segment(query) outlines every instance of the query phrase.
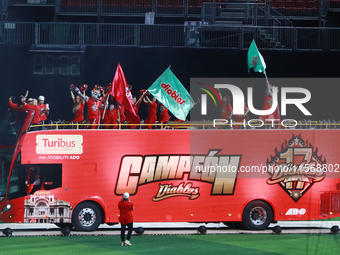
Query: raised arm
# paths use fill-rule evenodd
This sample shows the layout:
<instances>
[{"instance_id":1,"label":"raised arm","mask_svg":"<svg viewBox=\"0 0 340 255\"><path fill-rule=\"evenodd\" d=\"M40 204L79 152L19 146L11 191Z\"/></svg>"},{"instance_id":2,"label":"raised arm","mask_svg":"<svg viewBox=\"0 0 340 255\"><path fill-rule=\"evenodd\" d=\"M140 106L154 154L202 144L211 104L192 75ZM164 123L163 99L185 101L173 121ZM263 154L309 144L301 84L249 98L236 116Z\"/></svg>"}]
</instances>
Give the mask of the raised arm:
<instances>
[{"instance_id":1,"label":"raised arm","mask_svg":"<svg viewBox=\"0 0 340 255\"><path fill-rule=\"evenodd\" d=\"M249 109L247 106L244 114L244 116L248 114L250 110Z\"/></svg>"},{"instance_id":2,"label":"raised arm","mask_svg":"<svg viewBox=\"0 0 340 255\"><path fill-rule=\"evenodd\" d=\"M149 96L145 96L143 99L143 101L145 97L147 99L143 102L147 103L152 104L154 103L147 97Z\"/></svg>"},{"instance_id":3,"label":"raised arm","mask_svg":"<svg viewBox=\"0 0 340 255\"><path fill-rule=\"evenodd\" d=\"M144 103L148 103L145 97L142 98Z\"/></svg>"},{"instance_id":4,"label":"raised arm","mask_svg":"<svg viewBox=\"0 0 340 255\"><path fill-rule=\"evenodd\" d=\"M71 97L74 103L76 103L75 97L72 90L71 92L70 90L71 96Z\"/></svg>"},{"instance_id":5,"label":"raised arm","mask_svg":"<svg viewBox=\"0 0 340 255\"><path fill-rule=\"evenodd\" d=\"M267 80L266 83L265 87L266 85L265 90L265 96L271 95L270 94L270 92L271 86Z\"/></svg>"},{"instance_id":6,"label":"raised arm","mask_svg":"<svg viewBox=\"0 0 340 255\"><path fill-rule=\"evenodd\" d=\"M73 89L80 97L81 98L86 102L88 102L89 98L89 97L82 93L79 88L74 86Z\"/></svg>"},{"instance_id":7,"label":"raised arm","mask_svg":"<svg viewBox=\"0 0 340 255\"><path fill-rule=\"evenodd\" d=\"M117 119L120 124L120 122L121 116L120 111L121 110L117 110L118 118L119 119Z\"/></svg>"}]
</instances>

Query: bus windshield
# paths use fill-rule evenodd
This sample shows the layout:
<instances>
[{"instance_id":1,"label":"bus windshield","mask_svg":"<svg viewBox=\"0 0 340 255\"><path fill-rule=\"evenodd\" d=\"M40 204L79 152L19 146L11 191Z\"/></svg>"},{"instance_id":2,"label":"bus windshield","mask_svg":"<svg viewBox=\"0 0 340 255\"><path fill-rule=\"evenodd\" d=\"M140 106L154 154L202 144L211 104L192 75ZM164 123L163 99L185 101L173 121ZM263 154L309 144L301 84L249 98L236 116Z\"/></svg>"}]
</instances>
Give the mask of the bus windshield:
<instances>
[{"instance_id":1,"label":"bus windshield","mask_svg":"<svg viewBox=\"0 0 340 255\"><path fill-rule=\"evenodd\" d=\"M27 116L27 112L23 111L7 111L7 112L4 118L0 123L0 202L5 198L6 194L7 186L11 164L16 143L20 133L23 127Z\"/></svg>"},{"instance_id":2,"label":"bus windshield","mask_svg":"<svg viewBox=\"0 0 340 255\"><path fill-rule=\"evenodd\" d=\"M1 148L0 146L0 202L5 198L6 194L7 184L9 175L10 167L13 155L14 149L14 147L10 148Z\"/></svg>"},{"instance_id":3,"label":"bus windshield","mask_svg":"<svg viewBox=\"0 0 340 255\"><path fill-rule=\"evenodd\" d=\"M24 111L7 111L7 114L6 114L4 119L0 122L0 147L16 146L15 145L18 137L22 129L26 119L27 115L28 114Z\"/></svg>"}]
</instances>

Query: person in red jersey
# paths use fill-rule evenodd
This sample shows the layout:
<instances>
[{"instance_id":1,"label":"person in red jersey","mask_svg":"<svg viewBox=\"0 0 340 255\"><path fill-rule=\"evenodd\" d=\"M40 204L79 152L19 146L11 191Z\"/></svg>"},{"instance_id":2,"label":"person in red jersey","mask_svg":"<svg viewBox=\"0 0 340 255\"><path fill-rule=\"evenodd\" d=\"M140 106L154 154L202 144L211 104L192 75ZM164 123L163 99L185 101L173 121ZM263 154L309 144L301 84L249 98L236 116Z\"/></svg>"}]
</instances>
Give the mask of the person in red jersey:
<instances>
[{"instance_id":1,"label":"person in red jersey","mask_svg":"<svg viewBox=\"0 0 340 255\"><path fill-rule=\"evenodd\" d=\"M45 98L45 97L41 95L41 96L38 97L38 105L40 108L40 120L44 122L46 121L47 117L48 114L49 116L49 106L48 104L44 104Z\"/></svg>"},{"instance_id":2,"label":"person in red jersey","mask_svg":"<svg viewBox=\"0 0 340 255\"><path fill-rule=\"evenodd\" d=\"M230 104L230 97L227 95L222 96L222 93L220 89L218 89L218 93L220 97L222 102L221 111L221 119L223 119L229 121L232 119L233 110ZM222 127L220 126L216 128L229 128L229 124L228 126L224 126Z\"/></svg>"},{"instance_id":3,"label":"person in red jersey","mask_svg":"<svg viewBox=\"0 0 340 255\"><path fill-rule=\"evenodd\" d=\"M273 122L275 126L273 127L276 128L281 129L281 124L280 126L281 121L280 116L278 104L277 104L274 112L268 115L263 115L259 118L266 124L272 125ZM262 110L267 110L271 108L273 103L273 97L272 99L273 93L273 89L275 86L270 85L267 81L266 86L266 88L264 100L264 104Z\"/></svg>"},{"instance_id":4,"label":"person in red jersey","mask_svg":"<svg viewBox=\"0 0 340 255\"><path fill-rule=\"evenodd\" d=\"M157 112L157 106L156 99L154 96L151 101L148 96L144 96L143 99L144 102L147 103L149 112L148 115L147 119L145 120L145 124L149 124L151 125L148 125L148 129L152 129L152 124L156 124L155 123L157 119L156 110Z\"/></svg>"},{"instance_id":5,"label":"person in red jersey","mask_svg":"<svg viewBox=\"0 0 340 255\"><path fill-rule=\"evenodd\" d=\"M160 112L159 121L161 123L166 123L168 122L170 117L168 111L168 110L161 102L159 108Z\"/></svg>"},{"instance_id":6,"label":"person in red jersey","mask_svg":"<svg viewBox=\"0 0 340 255\"><path fill-rule=\"evenodd\" d=\"M230 104L230 97L227 95L226 95L222 97L222 102L221 115L221 119L225 119L230 120L232 117L233 110Z\"/></svg>"},{"instance_id":7,"label":"person in red jersey","mask_svg":"<svg viewBox=\"0 0 340 255\"><path fill-rule=\"evenodd\" d=\"M99 114L99 110L104 108L104 106L101 100L102 100L102 95L100 90L97 85L91 92L91 98L87 96L85 96L81 93L79 88L73 86L73 90L86 102L87 106L87 114L88 114L86 122L87 124L98 124L100 118ZM94 129L98 127L96 125L92 125L91 128Z\"/></svg>"},{"instance_id":8,"label":"person in red jersey","mask_svg":"<svg viewBox=\"0 0 340 255\"><path fill-rule=\"evenodd\" d=\"M118 109L118 104L114 97L110 95L109 96L109 105L105 113L105 124L119 124L120 118L120 112ZM104 128L108 129L113 127L108 125ZM119 127L116 125L112 128L117 129Z\"/></svg>"},{"instance_id":9,"label":"person in red jersey","mask_svg":"<svg viewBox=\"0 0 340 255\"><path fill-rule=\"evenodd\" d=\"M120 210L119 221L121 225L121 246L131 246L131 245L130 241L133 228L133 217L132 212L134 209L133 203L129 201L129 193L125 192L122 199L118 204L118 209ZM125 241L125 230L127 226L128 228L128 233Z\"/></svg>"},{"instance_id":10,"label":"person in red jersey","mask_svg":"<svg viewBox=\"0 0 340 255\"><path fill-rule=\"evenodd\" d=\"M25 104L22 106L23 109L28 110L34 110L34 113L33 118L31 124L39 124L40 120L40 107L38 105L37 99L32 99L32 105L27 103L23 103Z\"/></svg>"},{"instance_id":11,"label":"person in red jersey","mask_svg":"<svg viewBox=\"0 0 340 255\"><path fill-rule=\"evenodd\" d=\"M18 102L15 97L11 96L9 99L9 107L12 109L16 109L20 108L24 104L29 92L27 89L25 96L21 95L20 96L20 101ZM30 98L30 99L32 103L32 98ZM14 102L15 101L17 102Z\"/></svg>"},{"instance_id":12,"label":"person in red jersey","mask_svg":"<svg viewBox=\"0 0 340 255\"><path fill-rule=\"evenodd\" d=\"M78 123L82 123L84 120L84 111L85 101L78 95L75 97L72 90L71 92L70 90L72 101L73 99L74 104L73 109L74 117L72 121L73 123L77 122ZM83 95L85 96L85 91L83 91Z\"/></svg>"},{"instance_id":13,"label":"person in red jersey","mask_svg":"<svg viewBox=\"0 0 340 255\"><path fill-rule=\"evenodd\" d=\"M11 96L9 99L9 107L12 109L18 109L19 108L18 103L14 103L13 101L13 97Z\"/></svg>"},{"instance_id":14,"label":"person in red jersey","mask_svg":"<svg viewBox=\"0 0 340 255\"><path fill-rule=\"evenodd\" d=\"M138 101L137 102L137 98L135 97L133 97L133 101L134 105L133 106L136 114L138 115L139 107L142 101L143 95L140 95L140 97Z\"/></svg>"}]
</instances>

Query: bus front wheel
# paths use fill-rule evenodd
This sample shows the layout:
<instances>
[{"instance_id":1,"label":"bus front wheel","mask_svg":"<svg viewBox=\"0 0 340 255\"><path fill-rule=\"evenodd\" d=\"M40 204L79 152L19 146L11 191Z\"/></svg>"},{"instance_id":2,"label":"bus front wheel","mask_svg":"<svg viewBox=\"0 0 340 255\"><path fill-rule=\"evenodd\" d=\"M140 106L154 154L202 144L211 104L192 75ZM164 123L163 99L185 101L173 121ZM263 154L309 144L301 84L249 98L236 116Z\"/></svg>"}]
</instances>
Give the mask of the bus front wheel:
<instances>
[{"instance_id":1,"label":"bus front wheel","mask_svg":"<svg viewBox=\"0 0 340 255\"><path fill-rule=\"evenodd\" d=\"M242 224L245 229L252 230L262 230L267 229L270 223L272 222L273 218L273 213L271 207L267 203L263 201L257 200L258 201L253 201L248 204L247 205L243 211Z\"/></svg>"},{"instance_id":2,"label":"bus front wheel","mask_svg":"<svg viewBox=\"0 0 340 255\"><path fill-rule=\"evenodd\" d=\"M80 204L74 209L72 216L72 223L77 230L82 231L92 231L96 230L102 221L102 214L100 209L96 204L89 202L85 202Z\"/></svg>"}]
</instances>

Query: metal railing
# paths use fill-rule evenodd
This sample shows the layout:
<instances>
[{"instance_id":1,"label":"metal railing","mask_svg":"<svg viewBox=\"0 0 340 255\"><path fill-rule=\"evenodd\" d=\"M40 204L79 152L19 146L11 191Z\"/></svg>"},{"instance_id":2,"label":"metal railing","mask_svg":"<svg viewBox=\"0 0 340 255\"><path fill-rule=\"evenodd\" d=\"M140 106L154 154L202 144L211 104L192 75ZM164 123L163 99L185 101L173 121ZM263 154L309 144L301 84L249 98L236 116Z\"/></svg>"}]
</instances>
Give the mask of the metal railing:
<instances>
[{"instance_id":1,"label":"metal railing","mask_svg":"<svg viewBox=\"0 0 340 255\"><path fill-rule=\"evenodd\" d=\"M238 49L247 49L253 39L256 39L258 48L263 49L294 50L323 50L340 51L340 28L324 28L316 27L312 28L286 27L234 25L225 26L221 25L156 25L134 24L110 24L88 23L50 23L44 22L40 23L18 22L0 22L0 43L5 44L26 44L63 47L71 45L114 46L153 47L182 47ZM267 35L271 33L276 33L281 36L273 43Z\"/></svg>"},{"instance_id":2,"label":"metal railing","mask_svg":"<svg viewBox=\"0 0 340 255\"><path fill-rule=\"evenodd\" d=\"M186 121L182 122L174 121L170 121L167 123L143 124L95 124L75 123L62 121L52 121L48 124L41 124L31 125L29 131L47 130L80 129L147 129L149 125L154 129L164 129L168 130L181 129L188 129L192 130L197 129L237 129L241 130L248 129L296 129L340 129L340 121L338 122L334 120L321 120L317 121L305 120L300 120L292 122L287 122L283 125L276 123L271 123L273 122L266 123L259 121L254 121L250 124L238 123L234 122L231 124L214 124L213 121Z\"/></svg>"},{"instance_id":3,"label":"metal railing","mask_svg":"<svg viewBox=\"0 0 340 255\"><path fill-rule=\"evenodd\" d=\"M27 6L36 5L43 6L41 5L50 6L55 6L55 5L58 0L3 0L1 1L6 2L7 5L20 6Z\"/></svg>"},{"instance_id":4,"label":"metal railing","mask_svg":"<svg viewBox=\"0 0 340 255\"><path fill-rule=\"evenodd\" d=\"M56 14L63 15L85 15L108 16L124 16L128 15L135 16L144 16L146 12L155 12L155 17L160 17L164 16L171 17L199 17L201 14L201 6L206 3L226 4L221 0L2 0L2 8L6 11L8 6L45 6L54 7ZM317 19L321 16L327 14L328 9L333 10L340 10L340 0L281 0L261 0L276 10L291 19ZM255 1L248 0L249 3ZM238 2L236 0L231 3Z\"/></svg>"},{"instance_id":5,"label":"metal railing","mask_svg":"<svg viewBox=\"0 0 340 255\"><path fill-rule=\"evenodd\" d=\"M328 5L329 10L336 11L340 11L340 0L332 0L328 1L324 0L325 1L329 4Z\"/></svg>"},{"instance_id":6,"label":"metal railing","mask_svg":"<svg viewBox=\"0 0 340 255\"><path fill-rule=\"evenodd\" d=\"M319 12L323 10L322 9L318 7L323 7L317 3L325 0L297 0L299 1L293 0L275 0L277 1L270 0L266 0L264 1L270 5L270 6L289 18L290 19L298 19L317 20L319 17Z\"/></svg>"},{"instance_id":7,"label":"metal railing","mask_svg":"<svg viewBox=\"0 0 340 255\"><path fill-rule=\"evenodd\" d=\"M288 27L293 26L292 22L284 16L272 8L267 4L239 3L202 3L202 22L209 24L216 25L216 24L228 26L232 25L237 26L237 25L248 26L265 26L271 28L258 28L258 32L261 39L262 40L275 47L282 47L281 43L283 35L281 30L277 27Z\"/></svg>"},{"instance_id":8,"label":"metal railing","mask_svg":"<svg viewBox=\"0 0 340 255\"><path fill-rule=\"evenodd\" d=\"M166 16L195 17L199 17L201 13L201 8L202 0L130 0L84 0L80 1L76 0L61 0L57 10L58 14L63 15L88 14L103 16L125 16L129 15L138 16L144 16L146 12L155 12L156 17ZM215 0L204 0L204 2L215 2Z\"/></svg>"},{"instance_id":9,"label":"metal railing","mask_svg":"<svg viewBox=\"0 0 340 255\"><path fill-rule=\"evenodd\" d=\"M292 22L280 13L267 4L243 3L202 3L202 16L201 20L210 24L237 24L259 26L293 26Z\"/></svg>"}]
</instances>

